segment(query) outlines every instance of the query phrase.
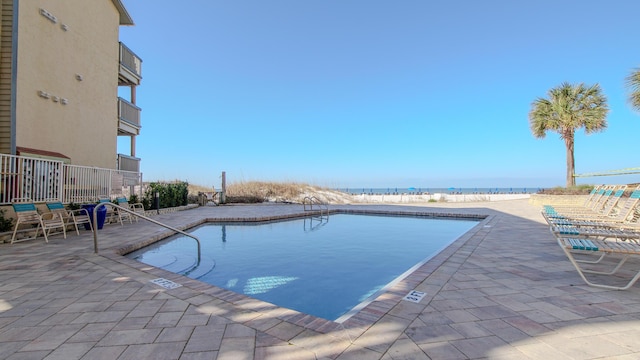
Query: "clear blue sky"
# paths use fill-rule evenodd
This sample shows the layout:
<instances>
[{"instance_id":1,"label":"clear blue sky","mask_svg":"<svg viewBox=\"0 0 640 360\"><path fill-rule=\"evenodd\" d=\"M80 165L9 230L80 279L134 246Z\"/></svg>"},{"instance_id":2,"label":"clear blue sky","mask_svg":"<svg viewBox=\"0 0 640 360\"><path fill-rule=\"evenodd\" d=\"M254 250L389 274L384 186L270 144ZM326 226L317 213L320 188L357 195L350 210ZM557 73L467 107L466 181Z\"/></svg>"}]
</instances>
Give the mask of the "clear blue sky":
<instances>
[{"instance_id":1,"label":"clear blue sky","mask_svg":"<svg viewBox=\"0 0 640 360\"><path fill-rule=\"evenodd\" d=\"M600 84L610 106L607 131L586 136L581 129L575 140L576 173L584 173L636 167L640 116L628 104L624 78L640 64L639 0L541 0L532 1L494 0L414 0L392 1L370 0L191 0L179 3L165 0L123 0L136 25L119 29L121 40L143 59L143 81L137 92L137 103L142 109L142 131L136 141L145 181L182 179L194 184L219 187L221 171L226 171L228 181L297 181L332 187L543 187L565 185L565 145L556 133L549 133L545 139L535 139L529 128L528 115L532 102L563 82ZM578 183L640 182L640 175L622 177L578 179ZM128 140L119 142L119 151L128 154Z\"/></svg>"}]
</instances>

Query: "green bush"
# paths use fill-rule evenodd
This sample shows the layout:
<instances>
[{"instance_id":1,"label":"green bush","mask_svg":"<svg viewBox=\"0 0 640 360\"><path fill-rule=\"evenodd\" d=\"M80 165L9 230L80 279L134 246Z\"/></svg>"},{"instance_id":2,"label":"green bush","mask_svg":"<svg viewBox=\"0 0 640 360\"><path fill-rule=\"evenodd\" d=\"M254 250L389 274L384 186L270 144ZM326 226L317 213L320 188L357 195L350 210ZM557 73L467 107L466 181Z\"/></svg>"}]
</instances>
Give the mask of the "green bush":
<instances>
[{"instance_id":1,"label":"green bush","mask_svg":"<svg viewBox=\"0 0 640 360\"><path fill-rule=\"evenodd\" d=\"M558 195L578 195L589 194L592 189L593 189L594 185L585 184L581 185L575 185L577 186L567 188L558 186L558 187L543 189L537 192L541 194Z\"/></svg>"},{"instance_id":2,"label":"green bush","mask_svg":"<svg viewBox=\"0 0 640 360\"><path fill-rule=\"evenodd\" d=\"M260 196L252 195L245 195L243 196L227 196L226 199L226 203L262 203L265 201L265 198Z\"/></svg>"},{"instance_id":3,"label":"green bush","mask_svg":"<svg viewBox=\"0 0 640 360\"><path fill-rule=\"evenodd\" d=\"M13 219L4 217L5 213L5 209L0 209L0 232L4 232L9 231L13 229Z\"/></svg>"},{"instance_id":4,"label":"green bush","mask_svg":"<svg viewBox=\"0 0 640 360\"><path fill-rule=\"evenodd\" d=\"M140 203L140 200L137 194L132 194L129 198L128 202L131 204Z\"/></svg>"},{"instance_id":5,"label":"green bush","mask_svg":"<svg viewBox=\"0 0 640 360\"><path fill-rule=\"evenodd\" d=\"M166 208L184 206L188 204L188 183L186 182L160 183L158 182L154 182L149 184L145 192L144 197L140 202L141 202L146 210L155 208L154 200L155 198L155 194L158 193L159 195L160 208Z\"/></svg>"}]
</instances>

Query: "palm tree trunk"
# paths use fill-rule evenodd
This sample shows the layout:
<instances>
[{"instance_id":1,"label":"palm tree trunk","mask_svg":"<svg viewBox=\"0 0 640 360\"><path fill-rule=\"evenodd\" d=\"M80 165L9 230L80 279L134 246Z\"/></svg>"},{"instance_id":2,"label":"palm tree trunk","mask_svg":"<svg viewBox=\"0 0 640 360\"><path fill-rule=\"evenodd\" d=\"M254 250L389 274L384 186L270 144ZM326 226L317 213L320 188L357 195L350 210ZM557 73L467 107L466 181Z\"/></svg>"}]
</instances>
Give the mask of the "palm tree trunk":
<instances>
[{"instance_id":1,"label":"palm tree trunk","mask_svg":"<svg viewBox=\"0 0 640 360\"><path fill-rule=\"evenodd\" d=\"M567 170L566 177L566 186L567 188L575 186L575 179L574 174L575 170L574 147L574 134L572 133L570 134L565 134L564 138L566 149L566 166Z\"/></svg>"}]
</instances>

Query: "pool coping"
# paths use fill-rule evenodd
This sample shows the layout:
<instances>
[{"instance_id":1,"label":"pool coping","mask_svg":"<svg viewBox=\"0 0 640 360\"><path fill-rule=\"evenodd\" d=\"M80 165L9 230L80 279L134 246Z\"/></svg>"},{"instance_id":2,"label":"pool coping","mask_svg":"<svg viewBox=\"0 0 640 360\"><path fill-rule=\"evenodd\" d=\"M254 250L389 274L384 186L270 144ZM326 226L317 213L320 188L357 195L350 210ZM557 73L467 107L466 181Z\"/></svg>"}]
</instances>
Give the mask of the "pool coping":
<instances>
[{"instance_id":1,"label":"pool coping","mask_svg":"<svg viewBox=\"0 0 640 360\"><path fill-rule=\"evenodd\" d=\"M437 254L428 258L413 271L397 281L358 311L342 322L338 322L321 318L260 300L142 263L124 256L129 253L176 234L169 230L141 239L130 240L126 244L104 249L100 255L118 263L135 269L155 279L160 278L182 285L174 289L164 289L168 293L199 306L213 300L219 309L225 309L230 311L221 311L216 315L236 314L228 318L233 321L239 321L237 317L251 319L242 323L261 331L269 332L259 319L274 318L310 330L325 334L347 330L355 336L381 320L385 315L404 302L415 308L412 313L421 311L455 272L451 271L436 274L436 270L472 240L476 246L487 233L486 229L495 221L496 216L489 214L464 214L452 212L407 211L402 210L396 211L338 208L329 210L330 214L344 214L406 216L445 219L458 219L479 220L476 225L445 247ZM301 211L294 213L281 215L258 217L204 218L176 227L182 231L208 223L243 222L261 222L280 221L316 215L320 212ZM402 300L413 289L426 293L419 303L412 303ZM212 298L192 297L194 291ZM283 340L290 340L287 335L273 333ZM437 277L436 281L427 281L432 277Z\"/></svg>"}]
</instances>

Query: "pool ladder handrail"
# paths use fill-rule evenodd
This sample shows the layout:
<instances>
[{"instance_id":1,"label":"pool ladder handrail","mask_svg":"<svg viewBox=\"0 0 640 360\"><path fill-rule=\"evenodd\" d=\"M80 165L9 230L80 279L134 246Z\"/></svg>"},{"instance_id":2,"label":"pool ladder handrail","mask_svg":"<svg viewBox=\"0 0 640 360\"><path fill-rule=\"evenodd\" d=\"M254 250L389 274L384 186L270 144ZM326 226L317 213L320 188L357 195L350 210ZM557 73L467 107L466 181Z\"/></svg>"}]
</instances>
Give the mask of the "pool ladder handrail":
<instances>
[{"instance_id":1,"label":"pool ladder handrail","mask_svg":"<svg viewBox=\"0 0 640 360\"><path fill-rule=\"evenodd\" d=\"M315 196L306 196L303 200L303 207L304 211L313 211L313 205L315 205L319 208L320 216L322 216L324 211L327 217L328 217L329 213L328 205L327 203L322 201ZM309 206L307 209L307 205Z\"/></svg>"},{"instance_id":2,"label":"pool ladder handrail","mask_svg":"<svg viewBox=\"0 0 640 360\"><path fill-rule=\"evenodd\" d=\"M109 202L105 202L97 204L93 210L93 215L92 220L93 224L94 244L94 252L98 255L98 237L97 214L97 210L101 207L108 205L119 210L123 211L158 225L196 240L197 248L198 264L201 259L201 247L200 240L196 236L162 223L132 210Z\"/></svg>"}]
</instances>

